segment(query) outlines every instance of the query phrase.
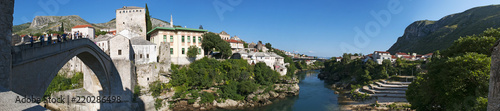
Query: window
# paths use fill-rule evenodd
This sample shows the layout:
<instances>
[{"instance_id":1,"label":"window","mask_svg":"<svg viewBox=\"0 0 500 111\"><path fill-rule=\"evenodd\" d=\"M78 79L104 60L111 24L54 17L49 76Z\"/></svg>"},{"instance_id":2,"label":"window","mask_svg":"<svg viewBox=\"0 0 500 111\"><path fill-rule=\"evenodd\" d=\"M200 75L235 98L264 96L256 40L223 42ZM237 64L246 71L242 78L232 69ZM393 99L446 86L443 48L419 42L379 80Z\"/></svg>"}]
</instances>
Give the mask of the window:
<instances>
[{"instance_id":1,"label":"window","mask_svg":"<svg viewBox=\"0 0 500 111\"><path fill-rule=\"evenodd\" d=\"M187 36L187 42L189 43L191 41L190 36Z\"/></svg>"},{"instance_id":2,"label":"window","mask_svg":"<svg viewBox=\"0 0 500 111\"><path fill-rule=\"evenodd\" d=\"M149 58L149 54L148 55L147 53L146 58Z\"/></svg>"},{"instance_id":3,"label":"window","mask_svg":"<svg viewBox=\"0 0 500 111\"><path fill-rule=\"evenodd\" d=\"M118 55L121 55L122 54L122 50L118 50Z\"/></svg>"},{"instance_id":4,"label":"window","mask_svg":"<svg viewBox=\"0 0 500 111\"><path fill-rule=\"evenodd\" d=\"M142 58L142 54L140 54L140 58Z\"/></svg>"},{"instance_id":5,"label":"window","mask_svg":"<svg viewBox=\"0 0 500 111\"><path fill-rule=\"evenodd\" d=\"M125 24L125 22L122 23Z\"/></svg>"},{"instance_id":6,"label":"window","mask_svg":"<svg viewBox=\"0 0 500 111\"><path fill-rule=\"evenodd\" d=\"M182 54L185 54L185 48L182 48Z\"/></svg>"},{"instance_id":7,"label":"window","mask_svg":"<svg viewBox=\"0 0 500 111\"><path fill-rule=\"evenodd\" d=\"M170 48L170 55L173 55L173 48Z\"/></svg>"},{"instance_id":8,"label":"window","mask_svg":"<svg viewBox=\"0 0 500 111\"><path fill-rule=\"evenodd\" d=\"M121 11L118 12L121 13Z\"/></svg>"},{"instance_id":9,"label":"window","mask_svg":"<svg viewBox=\"0 0 500 111\"><path fill-rule=\"evenodd\" d=\"M163 35L164 42L166 42L167 38L166 39L166 35Z\"/></svg>"},{"instance_id":10,"label":"window","mask_svg":"<svg viewBox=\"0 0 500 111\"><path fill-rule=\"evenodd\" d=\"M185 40L184 35L183 37L182 35L181 42L183 42L184 44Z\"/></svg>"},{"instance_id":11,"label":"window","mask_svg":"<svg viewBox=\"0 0 500 111\"><path fill-rule=\"evenodd\" d=\"M170 42L173 42L173 36L171 34L170 38Z\"/></svg>"},{"instance_id":12,"label":"window","mask_svg":"<svg viewBox=\"0 0 500 111\"><path fill-rule=\"evenodd\" d=\"M201 42L202 42L202 38L200 37L198 37L198 41Z\"/></svg>"},{"instance_id":13,"label":"window","mask_svg":"<svg viewBox=\"0 0 500 111\"><path fill-rule=\"evenodd\" d=\"M193 43L196 43L196 38L197 37L193 36Z\"/></svg>"}]
</instances>

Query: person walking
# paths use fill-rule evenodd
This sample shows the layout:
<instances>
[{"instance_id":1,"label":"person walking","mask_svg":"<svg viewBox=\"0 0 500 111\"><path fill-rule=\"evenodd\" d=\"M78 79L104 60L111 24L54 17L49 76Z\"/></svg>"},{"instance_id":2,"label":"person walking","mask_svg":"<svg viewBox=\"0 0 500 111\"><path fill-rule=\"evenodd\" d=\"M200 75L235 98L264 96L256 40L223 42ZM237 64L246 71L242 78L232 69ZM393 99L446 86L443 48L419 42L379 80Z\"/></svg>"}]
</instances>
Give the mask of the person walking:
<instances>
[{"instance_id":1,"label":"person walking","mask_svg":"<svg viewBox=\"0 0 500 111\"><path fill-rule=\"evenodd\" d=\"M65 33L64 32L62 36L62 40L63 42L67 41L67 37L66 39L67 34Z\"/></svg>"},{"instance_id":2,"label":"person walking","mask_svg":"<svg viewBox=\"0 0 500 111\"><path fill-rule=\"evenodd\" d=\"M33 47L34 40L33 35L30 35L30 44L31 42L30 46Z\"/></svg>"},{"instance_id":3,"label":"person walking","mask_svg":"<svg viewBox=\"0 0 500 111\"><path fill-rule=\"evenodd\" d=\"M47 40L48 38L47 43L48 41L47 45L50 45L52 41L52 37L51 34L48 34L48 36Z\"/></svg>"},{"instance_id":4,"label":"person walking","mask_svg":"<svg viewBox=\"0 0 500 111\"><path fill-rule=\"evenodd\" d=\"M61 41L61 37L58 33L57 35L57 42L60 43Z\"/></svg>"},{"instance_id":5,"label":"person walking","mask_svg":"<svg viewBox=\"0 0 500 111\"><path fill-rule=\"evenodd\" d=\"M41 45L42 46L43 46L44 40L44 35L41 35L39 38Z\"/></svg>"}]
</instances>

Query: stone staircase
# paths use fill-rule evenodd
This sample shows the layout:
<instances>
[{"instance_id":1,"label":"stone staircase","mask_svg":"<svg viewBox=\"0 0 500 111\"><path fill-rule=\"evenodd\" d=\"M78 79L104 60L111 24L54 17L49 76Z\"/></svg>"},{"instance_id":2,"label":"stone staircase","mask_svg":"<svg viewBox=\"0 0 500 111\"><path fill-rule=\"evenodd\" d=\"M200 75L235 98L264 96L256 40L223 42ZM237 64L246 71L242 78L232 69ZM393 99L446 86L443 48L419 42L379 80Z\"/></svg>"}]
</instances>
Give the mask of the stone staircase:
<instances>
[{"instance_id":1,"label":"stone staircase","mask_svg":"<svg viewBox=\"0 0 500 111\"><path fill-rule=\"evenodd\" d=\"M367 94L376 99L380 102L407 102L405 94L409 84L411 84L411 82L391 82L384 80L383 80L379 82L375 82L372 84L370 84L361 88L356 89L356 92L364 94Z\"/></svg>"}]
</instances>

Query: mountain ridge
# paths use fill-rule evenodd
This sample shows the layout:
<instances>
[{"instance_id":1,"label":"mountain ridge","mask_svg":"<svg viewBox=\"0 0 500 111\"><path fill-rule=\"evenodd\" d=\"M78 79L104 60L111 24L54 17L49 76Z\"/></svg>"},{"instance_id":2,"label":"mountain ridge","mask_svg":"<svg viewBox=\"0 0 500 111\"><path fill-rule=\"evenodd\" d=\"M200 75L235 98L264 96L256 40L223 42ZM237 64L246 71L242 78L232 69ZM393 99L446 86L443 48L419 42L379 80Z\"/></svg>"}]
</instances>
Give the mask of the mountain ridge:
<instances>
[{"instance_id":1,"label":"mountain ridge","mask_svg":"<svg viewBox=\"0 0 500 111\"><path fill-rule=\"evenodd\" d=\"M405 29L405 33L400 37L399 36L397 40L387 51L391 53L402 52L413 52L421 54L431 53L437 50L441 50L445 49L450 46L454 41L461 37L464 37L468 35L476 35L481 33L488 28L496 28L500 27L500 5L489 5L487 6L475 7L460 13L451 14L444 17L436 21L426 20L422 20L416 21L411 24Z\"/></svg>"},{"instance_id":2,"label":"mountain ridge","mask_svg":"<svg viewBox=\"0 0 500 111\"><path fill-rule=\"evenodd\" d=\"M110 21L103 23L90 23L80 17L81 16L75 15L69 15L67 16L36 16L33 20L32 22L25 23L18 25L13 26L13 34L23 35L26 34L42 33L47 31L50 30L59 30L61 23L64 25L64 30L66 31L70 31L72 26L73 27L77 25L82 25L89 24L95 27L97 31L101 29L116 29L116 21L115 19L111 19ZM153 27L166 26L170 25L171 24L163 20L154 18L150 18L153 25Z\"/></svg>"}]
</instances>

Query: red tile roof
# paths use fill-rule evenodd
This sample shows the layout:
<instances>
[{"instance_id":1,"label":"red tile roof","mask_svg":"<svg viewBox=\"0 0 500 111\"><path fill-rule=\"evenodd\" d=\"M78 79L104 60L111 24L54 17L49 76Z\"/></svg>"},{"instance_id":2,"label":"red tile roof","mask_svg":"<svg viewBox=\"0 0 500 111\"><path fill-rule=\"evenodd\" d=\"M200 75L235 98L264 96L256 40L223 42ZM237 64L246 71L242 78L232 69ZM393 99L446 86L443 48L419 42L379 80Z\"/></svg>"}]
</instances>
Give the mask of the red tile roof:
<instances>
[{"instance_id":1,"label":"red tile roof","mask_svg":"<svg viewBox=\"0 0 500 111\"><path fill-rule=\"evenodd\" d=\"M243 43L243 42L231 39L227 40L224 40L230 43Z\"/></svg>"},{"instance_id":2,"label":"red tile roof","mask_svg":"<svg viewBox=\"0 0 500 111\"><path fill-rule=\"evenodd\" d=\"M369 54L366 56L372 57L373 54Z\"/></svg>"},{"instance_id":3,"label":"red tile roof","mask_svg":"<svg viewBox=\"0 0 500 111\"><path fill-rule=\"evenodd\" d=\"M392 55L391 57L392 59L396 59L398 58L394 55Z\"/></svg>"},{"instance_id":4,"label":"red tile roof","mask_svg":"<svg viewBox=\"0 0 500 111\"><path fill-rule=\"evenodd\" d=\"M376 51L374 52L383 53L388 53L390 52L380 51Z\"/></svg>"},{"instance_id":5,"label":"red tile roof","mask_svg":"<svg viewBox=\"0 0 500 111\"><path fill-rule=\"evenodd\" d=\"M77 25L71 28L81 28L90 27L94 27L91 25Z\"/></svg>"},{"instance_id":6,"label":"red tile roof","mask_svg":"<svg viewBox=\"0 0 500 111\"><path fill-rule=\"evenodd\" d=\"M395 54L399 55L408 55L408 54L400 52L399 52Z\"/></svg>"},{"instance_id":7,"label":"red tile roof","mask_svg":"<svg viewBox=\"0 0 500 111\"><path fill-rule=\"evenodd\" d=\"M425 54L425 56L432 56L434 54L432 53L427 53L429 54Z\"/></svg>"}]
</instances>

